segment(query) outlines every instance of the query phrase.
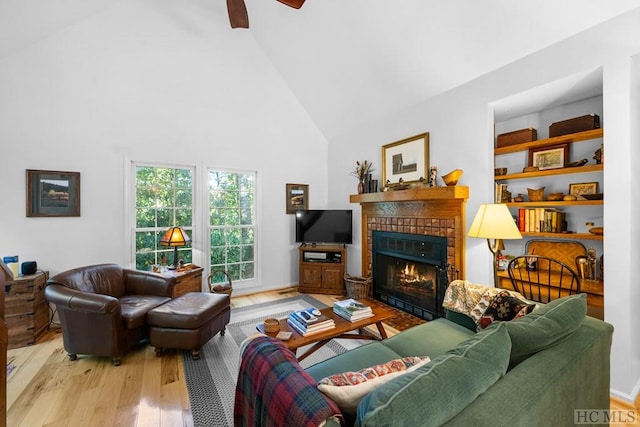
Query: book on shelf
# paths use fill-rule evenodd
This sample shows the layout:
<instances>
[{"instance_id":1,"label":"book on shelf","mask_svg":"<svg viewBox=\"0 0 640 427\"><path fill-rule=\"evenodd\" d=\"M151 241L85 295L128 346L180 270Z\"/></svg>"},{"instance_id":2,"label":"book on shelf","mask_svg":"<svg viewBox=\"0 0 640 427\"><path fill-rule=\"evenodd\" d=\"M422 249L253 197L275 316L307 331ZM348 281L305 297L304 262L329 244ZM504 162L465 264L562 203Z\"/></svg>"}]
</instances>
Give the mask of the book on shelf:
<instances>
[{"instance_id":1,"label":"book on shelf","mask_svg":"<svg viewBox=\"0 0 640 427\"><path fill-rule=\"evenodd\" d=\"M334 313L352 322L373 316L373 313L371 307L356 300L350 298L345 300L335 302L333 308Z\"/></svg>"},{"instance_id":2,"label":"book on shelf","mask_svg":"<svg viewBox=\"0 0 640 427\"><path fill-rule=\"evenodd\" d=\"M519 231L533 233L537 232L554 233L561 233L566 231L566 213L554 208L520 208L518 211L518 225Z\"/></svg>"}]
</instances>

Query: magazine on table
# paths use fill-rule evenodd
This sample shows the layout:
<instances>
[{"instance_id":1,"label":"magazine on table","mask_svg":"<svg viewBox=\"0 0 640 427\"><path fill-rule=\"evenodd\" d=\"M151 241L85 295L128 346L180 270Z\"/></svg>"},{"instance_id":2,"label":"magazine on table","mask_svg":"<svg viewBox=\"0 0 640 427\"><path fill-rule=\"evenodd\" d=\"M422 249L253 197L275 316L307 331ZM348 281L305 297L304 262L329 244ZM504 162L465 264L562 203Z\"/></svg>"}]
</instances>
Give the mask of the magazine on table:
<instances>
[{"instance_id":1,"label":"magazine on table","mask_svg":"<svg viewBox=\"0 0 640 427\"><path fill-rule=\"evenodd\" d=\"M369 306L351 298L344 300L335 302L333 308L334 313L344 318L353 322L359 320L369 317L373 316L373 312L370 306Z\"/></svg>"}]
</instances>

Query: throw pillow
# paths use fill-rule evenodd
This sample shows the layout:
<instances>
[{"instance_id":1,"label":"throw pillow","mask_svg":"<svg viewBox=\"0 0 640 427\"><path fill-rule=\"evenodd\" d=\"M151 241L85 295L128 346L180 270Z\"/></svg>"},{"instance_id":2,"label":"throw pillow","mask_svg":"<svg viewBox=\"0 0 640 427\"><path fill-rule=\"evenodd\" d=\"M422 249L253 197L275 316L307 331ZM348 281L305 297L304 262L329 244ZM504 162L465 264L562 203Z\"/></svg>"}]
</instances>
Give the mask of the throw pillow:
<instances>
[{"instance_id":1,"label":"throw pillow","mask_svg":"<svg viewBox=\"0 0 640 427\"><path fill-rule=\"evenodd\" d=\"M512 344L511 359L511 364L514 365L524 360L533 354L544 349L552 346L571 334L579 327L586 315L586 294L579 294L554 300L540 307L528 315L506 323Z\"/></svg>"},{"instance_id":2,"label":"throw pillow","mask_svg":"<svg viewBox=\"0 0 640 427\"><path fill-rule=\"evenodd\" d=\"M535 304L530 304L512 295L506 291L500 291L492 300L479 321L478 325L481 330L487 327L495 321L509 321L515 318L521 317L529 313L535 308Z\"/></svg>"},{"instance_id":3,"label":"throw pillow","mask_svg":"<svg viewBox=\"0 0 640 427\"><path fill-rule=\"evenodd\" d=\"M484 392L504 375L508 367L511 345L505 322L497 322L495 326L481 331L445 354L435 358L428 364L381 386L364 397L357 408L358 425L362 427L375 426L440 426L452 418Z\"/></svg>"},{"instance_id":4,"label":"throw pillow","mask_svg":"<svg viewBox=\"0 0 640 427\"><path fill-rule=\"evenodd\" d=\"M355 413L355 409L363 397L377 387L401 375L409 373L430 361L430 358L426 356L419 357L407 357L372 366L355 372L348 372L337 374L321 379L318 383L318 389L324 393L336 403L345 414Z\"/></svg>"}]
</instances>

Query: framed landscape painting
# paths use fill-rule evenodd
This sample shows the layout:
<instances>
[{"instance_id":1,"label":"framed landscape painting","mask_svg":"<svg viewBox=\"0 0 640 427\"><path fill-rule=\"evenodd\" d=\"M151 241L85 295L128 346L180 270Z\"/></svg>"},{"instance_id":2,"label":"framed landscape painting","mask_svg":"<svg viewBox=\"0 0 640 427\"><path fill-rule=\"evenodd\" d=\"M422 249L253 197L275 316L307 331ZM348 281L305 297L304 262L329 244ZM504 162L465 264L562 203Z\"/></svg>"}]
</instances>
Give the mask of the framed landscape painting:
<instances>
[{"instance_id":1,"label":"framed landscape painting","mask_svg":"<svg viewBox=\"0 0 640 427\"><path fill-rule=\"evenodd\" d=\"M287 183L286 186L286 214L292 214L299 210L308 210L308 198L309 186L305 184L291 184Z\"/></svg>"},{"instance_id":2,"label":"framed landscape painting","mask_svg":"<svg viewBox=\"0 0 640 427\"><path fill-rule=\"evenodd\" d=\"M67 217L80 216L80 172L68 172L37 170L27 170L27 186L26 190L27 194L27 217Z\"/></svg>"},{"instance_id":3,"label":"framed landscape painting","mask_svg":"<svg viewBox=\"0 0 640 427\"><path fill-rule=\"evenodd\" d=\"M539 170L546 170L550 169L563 168L569 160L569 144L562 144L557 146L538 148L529 150L529 166L535 166L539 168Z\"/></svg>"}]
</instances>

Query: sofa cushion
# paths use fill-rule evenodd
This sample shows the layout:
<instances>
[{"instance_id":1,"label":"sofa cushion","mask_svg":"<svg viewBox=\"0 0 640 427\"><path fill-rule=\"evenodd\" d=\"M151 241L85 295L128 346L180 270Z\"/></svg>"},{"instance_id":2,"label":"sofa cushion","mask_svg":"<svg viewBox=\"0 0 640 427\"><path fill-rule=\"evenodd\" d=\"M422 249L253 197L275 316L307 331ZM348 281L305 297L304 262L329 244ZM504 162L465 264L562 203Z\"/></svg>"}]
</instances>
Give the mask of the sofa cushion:
<instances>
[{"instance_id":1,"label":"sofa cushion","mask_svg":"<svg viewBox=\"0 0 640 427\"><path fill-rule=\"evenodd\" d=\"M122 319L124 323L125 328L129 329L133 329L145 326L147 314L150 310L172 300L169 298L150 295L125 295L119 299Z\"/></svg>"},{"instance_id":2,"label":"sofa cushion","mask_svg":"<svg viewBox=\"0 0 640 427\"><path fill-rule=\"evenodd\" d=\"M355 410L358 404L365 395L381 385L397 377L411 372L430 361L429 357L425 356L415 356L391 360L388 362L371 366L360 370L356 372L346 372L323 378L318 383L318 389L324 393L338 404L343 413L355 415Z\"/></svg>"},{"instance_id":3,"label":"sofa cushion","mask_svg":"<svg viewBox=\"0 0 640 427\"><path fill-rule=\"evenodd\" d=\"M586 317L586 294L579 294L558 299L541 306L530 314L506 323L510 338L512 343L511 360L512 365L516 364L533 354L554 345L574 332Z\"/></svg>"},{"instance_id":4,"label":"sofa cushion","mask_svg":"<svg viewBox=\"0 0 640 427\"><path fill-rule=\"evenodd\" d=\"M383 385L363 398L357 409L357 426L381 426L385 425L402 426L439 426L454 416L502 377L507 370L511 348L509 336L504 322L500 322L495 325L474 335L443 355L435 358L429 363L406 375L401 376Z\"/></svg>"},{"instance_id":5,"label":"sofa cushion","mask_svg":"<svg viewBox=\"0 0 640 427\"><path fill-rule=\"evenodd\" d=\"M440 318L429 322L413 327L383 341L382 343L389 348L402 357L418 355L429 355L432 359L445 353L473 335L475 331L473 332L458 324L449 321L445 319Z\"/></svg>"},{"instance_id":6,"label":"sofa cushion","mask_svg":"<svg viewBox=\"0 0 640 427\"><path fill-rule=\"evenodd\" d=\"M353 371L357 371L372 365L388 362L388 361L406 356L408 355L401 355L386 347L382 342L374 341L337 355L306 368L306 371L314 378L316 382L325 377L342 372ZM427 353L414 353L417 354L423 354L427 355Z\"/></svg>"}]
</instances>

